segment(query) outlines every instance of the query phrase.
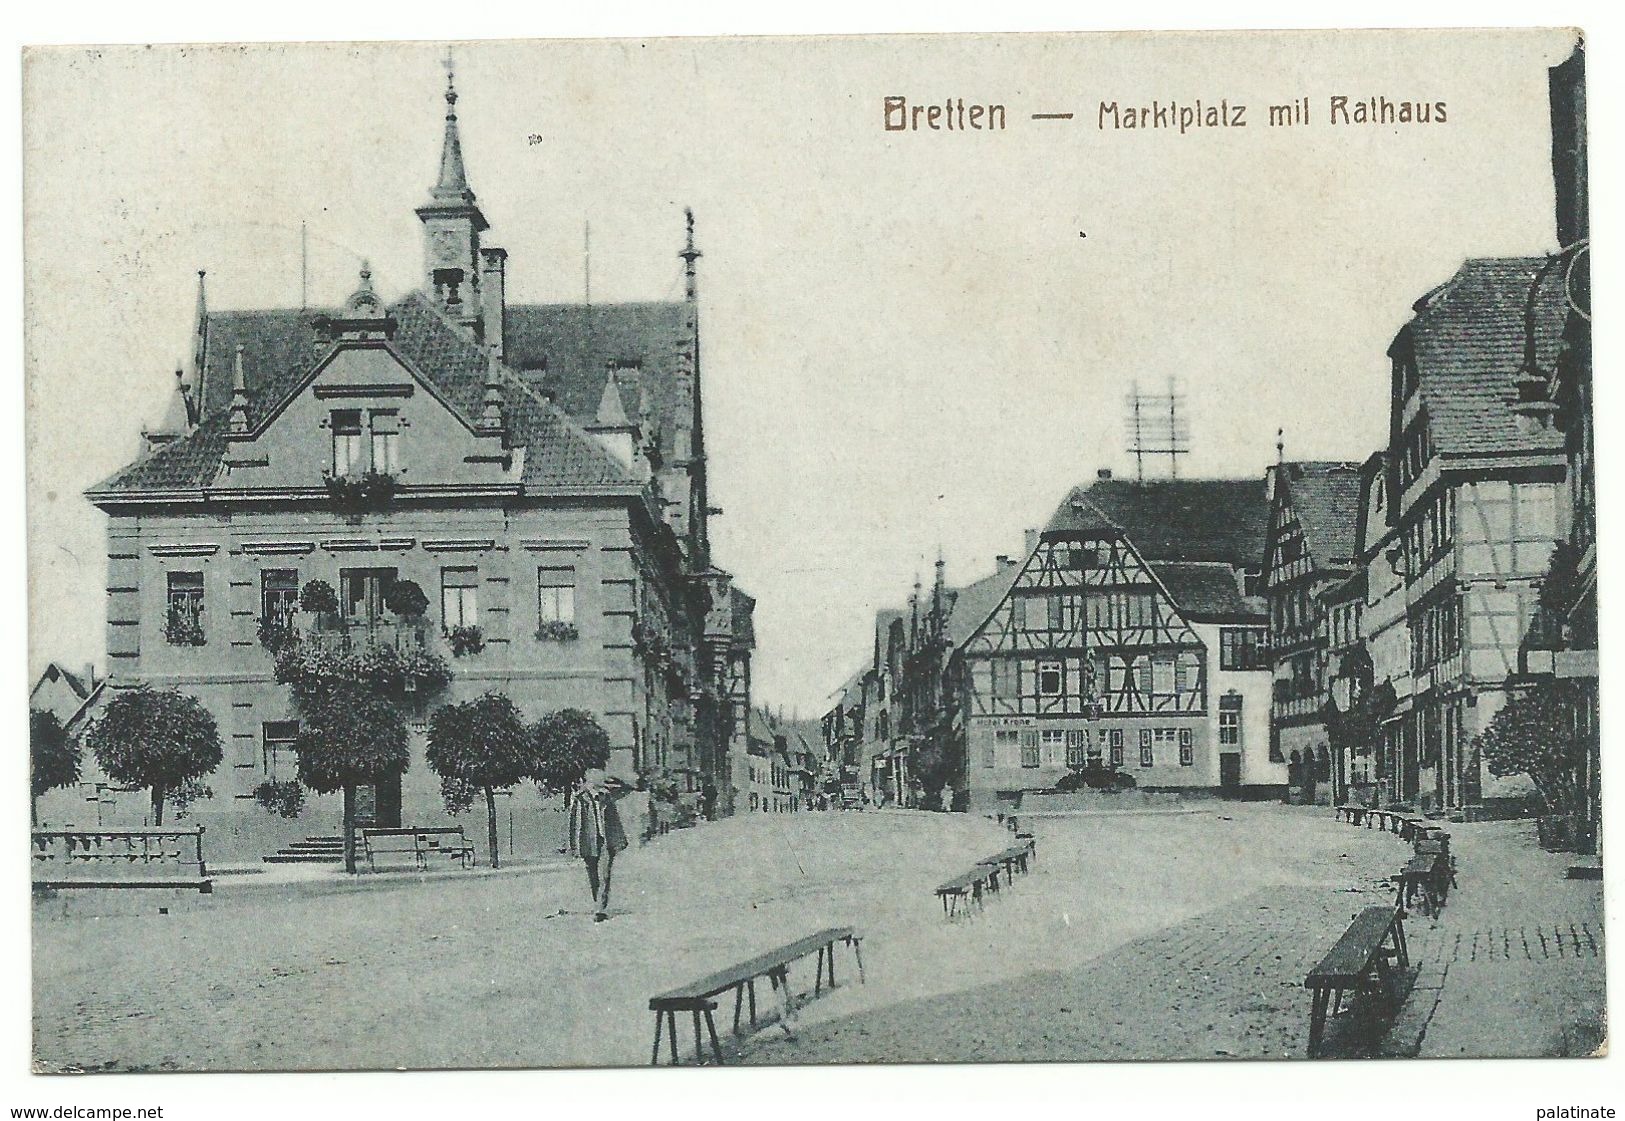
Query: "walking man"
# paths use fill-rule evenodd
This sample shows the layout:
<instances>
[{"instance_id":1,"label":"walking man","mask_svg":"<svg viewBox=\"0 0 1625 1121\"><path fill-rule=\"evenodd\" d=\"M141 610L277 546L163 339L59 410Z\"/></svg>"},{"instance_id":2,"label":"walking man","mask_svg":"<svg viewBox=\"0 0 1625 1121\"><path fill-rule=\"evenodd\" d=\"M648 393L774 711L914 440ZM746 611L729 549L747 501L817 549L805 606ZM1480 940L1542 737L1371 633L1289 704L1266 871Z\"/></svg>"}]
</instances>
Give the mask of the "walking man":
<instances>
[{"instance_id":1,"label":"walking man","mask_svg":"<svg viewBox=\"0 0 1625 1121\"><path fill-rule=\"evenodd\" d=\"M607 920L613 863L616 855L627 847L627 840L616 803L632 787L599 769L589 769L572 795L569 805L569 850L583 859L595 908L594 922Z\"/></svg>"}]
</instances>

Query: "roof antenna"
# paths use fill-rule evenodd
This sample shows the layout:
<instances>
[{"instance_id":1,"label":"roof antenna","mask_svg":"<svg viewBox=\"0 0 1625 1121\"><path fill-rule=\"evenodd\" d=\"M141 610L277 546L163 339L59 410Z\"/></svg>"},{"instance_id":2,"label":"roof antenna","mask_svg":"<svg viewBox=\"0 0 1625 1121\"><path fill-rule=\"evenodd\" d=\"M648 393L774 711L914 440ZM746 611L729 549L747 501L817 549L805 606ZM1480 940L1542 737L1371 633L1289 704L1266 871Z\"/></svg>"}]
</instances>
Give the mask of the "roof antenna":
<instances>
[{"instance_id":1,"label":"roof antenna","mask_svg":"<svg viewBox=\"0 0 1625 1121\"><path fill-rule=\"evenodd\" d=\"M306 220L302 220L300 231L300 308L303 313L308 307L308 237Z\"/></svg>"}]
</instances>

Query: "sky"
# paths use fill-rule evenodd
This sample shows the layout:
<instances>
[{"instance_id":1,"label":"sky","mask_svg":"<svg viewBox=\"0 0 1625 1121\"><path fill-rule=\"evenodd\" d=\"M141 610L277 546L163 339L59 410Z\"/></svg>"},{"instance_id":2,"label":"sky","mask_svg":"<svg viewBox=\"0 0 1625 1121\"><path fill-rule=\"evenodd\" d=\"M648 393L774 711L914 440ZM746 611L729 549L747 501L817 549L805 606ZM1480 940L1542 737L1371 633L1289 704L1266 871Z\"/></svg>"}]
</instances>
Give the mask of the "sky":
<instances>
[{"instance_id":1,"label":"sky","mask_svg":"<svg viewBox=\"0 0 1625 1121\"><path fill-rule=\"evenodd\" d=\"M509 249L508 296L514 303L581 300L586 281L582 230L590 222L593 301L677 298L685 205L697 212L706 413L715 557L757 601L756 698L810 718L869 654L874 611L901 603L941 552L950 584L976 580L1100 468L1126 473L1124 395L1179 385L1192 442L1181 475L1255 477L1274 459L1278 427L1289 458L1361 460L1385 440L1389 344L1417 298L1450 278L1465 257L1536 254L1554 249L1545 73L1572 45L1566 32L1411 32L534 41L455 46L464 156L494 243ZM301 222L308 228L310 302L340 303L366 258L386 299L419 284L421 245L417 216L438 168L445 44L34 50L24 61L25 304L31 665L103 663L105 522L81 492L134 458L142 426L160 421L178 362L189 355L197 269L206 268L212 308L298 306ZM885 131L883 98L1005 105L1004 132ZM1140 105L1246 104L1243 128L1100 129L1099 104ZM1445 124L1382 126L1328 123L1330 97L1447 103ZM1265 107L1309 96L1310 124L1270 128Z\"/></svg>"}]
</instances>

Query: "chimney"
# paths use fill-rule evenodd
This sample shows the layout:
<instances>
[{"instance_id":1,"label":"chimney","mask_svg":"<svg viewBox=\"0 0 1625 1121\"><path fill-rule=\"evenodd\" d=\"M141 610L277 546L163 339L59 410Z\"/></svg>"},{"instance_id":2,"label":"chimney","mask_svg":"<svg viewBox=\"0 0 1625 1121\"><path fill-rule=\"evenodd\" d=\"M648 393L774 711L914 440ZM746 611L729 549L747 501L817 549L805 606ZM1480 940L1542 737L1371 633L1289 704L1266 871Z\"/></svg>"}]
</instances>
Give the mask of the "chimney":
<instances>
[{"instance_id":1,"label":"chimney","mask_svg":"<svg viewBox=\"0 0 1625 1121\"><path fill-rule=\"evenodd\" d=\"M1097 470L1097 480L1102 481L1110 481L1113 476L1111 468L1102 468Z\"/></svg>"},{"instance_id":2,"label":"chimney","mask_svg":"<svg viewBox=\"0 0 1625 1121\"><path fill-rule=\"evenodd\" d=\"M500 360L494 350L488 352L487 369L484 387L482 410L477 422L477 429L484 435L502 435L504 428L503 410L504 402L500 377Z\"/></svg>"},{"instance_id":3,"label":"chimney","mask_svg":"<svg viewBox=\"0 0 1625 1121\"><path fill-rule=\"evenodd\" d=\"M1027 556L1031 556L1036 550L1038 546L1039 536L1040 531L1035 528L1030 528L1025 531L1025 552Z\"/></svg>"},{"instance_id":4,"label":"chimney","mask_svg":"<svg viewBox=\"0 0 1625 1121\"><path fill-rule=\"evenodd\" d=\"M500 359L504 358L505 294L505 264L507 253L506 249L492 247L480 249L481 282L480 291L481 329L483 342Z\"/></svg>"},{"instance_id":5,"label":"chimney","mask_svg":"<svg viewBox=\"0 0 1625 1121\"><path fill-rule=\"evenodd\" d=\"M1012 564L1012 558L1007 554L1000 554L996 556L996 570L1001 572Z\"/></svg>"}]
</instances>

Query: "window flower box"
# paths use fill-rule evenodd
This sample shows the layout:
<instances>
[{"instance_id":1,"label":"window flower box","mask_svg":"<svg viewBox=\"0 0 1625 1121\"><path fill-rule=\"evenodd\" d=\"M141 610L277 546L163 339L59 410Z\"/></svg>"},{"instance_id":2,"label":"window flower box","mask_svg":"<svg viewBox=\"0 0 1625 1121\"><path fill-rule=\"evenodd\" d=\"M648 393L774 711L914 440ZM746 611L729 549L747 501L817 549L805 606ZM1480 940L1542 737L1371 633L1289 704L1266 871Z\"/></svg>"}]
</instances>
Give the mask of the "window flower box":
<instances>
[{"instance_id":1,"label":"window flower box","mask_svg":"<svg viewBox=\"0 0 1625 1121\"><path fill-rule=\"evenodd\" d=\"M575 624L559 620L552 620L541 623L536 633L536 637L539 641L562 642L576 641L579 637L579 630Z\"/></svg>"},{"instance_id":2,"label":"window flower box","mask_svg":"<svg viewBox=\"0 0 1625 1121\"><path fill-rule=\"evenodd\" d=\"M167 642L174 646L202 646L206 644L206 635L200 612L194 612L170 608L164 631Z\"/></svg>"},{"instance_id":3,"label":"window flower box","mask_svg":"<svg viewBox=\"0 0 1625 1121\"><path fill-rule=\"evenodd\" d=\"M343 512L355 513L386 510L393 502L398 482L394 475L375 471L369 471L359 475L338 475L324 473L323 480L328 496L335 508Z\"/></svg>"},{"instance_id":4,"label":"window flower box","mask_svg":"<svg viewBox=\"0 0 1625 1121\"><path fill-rule=\"evenodd\" d=\"M478 654L484 649L485 642L481 628L476 625L459 625L446 632L446 639L453 655L457 657L463 657Z\"/></svg>"}]
</instances>

